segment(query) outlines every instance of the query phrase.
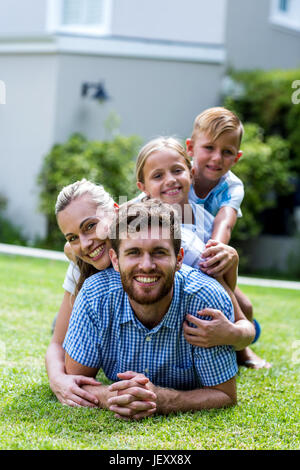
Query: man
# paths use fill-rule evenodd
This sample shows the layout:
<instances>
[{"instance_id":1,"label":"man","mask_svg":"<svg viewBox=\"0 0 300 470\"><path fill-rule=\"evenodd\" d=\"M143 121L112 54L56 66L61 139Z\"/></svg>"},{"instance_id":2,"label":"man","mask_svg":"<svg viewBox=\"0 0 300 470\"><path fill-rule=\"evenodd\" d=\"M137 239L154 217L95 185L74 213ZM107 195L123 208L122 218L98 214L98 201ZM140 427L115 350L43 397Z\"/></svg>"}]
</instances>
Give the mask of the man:
<instances>
[{"instance_id":1,"label":"man","mask_svg":"<svg viewBox=\"0 0 300 470\"><path fill-rule=\"evenodd\" d=\"M238 371L235 352L231 346L219 346L208 348L194 347L186 341L183 335L183 322L187 313L195 313L206 308L220 309L232 322L234 316L231 302L225 291L216 281L197 270L182 265L183 251L180 247L180 224L172 206L151 200L143 203L129 203L121 207L112 226L110 236L112 247L110 254L113 268L102 271L87 279L76 299L64 345L66 352L66 370L68 374L95 376L101 367L109 379L116 382L109 386L84 386L96 396L100 407L109 409L122 419L140 419L156 412L162 414L173 412L205 409L230 406L236 403L236 391L235 376Z\"/></svg>"}]
</instances>

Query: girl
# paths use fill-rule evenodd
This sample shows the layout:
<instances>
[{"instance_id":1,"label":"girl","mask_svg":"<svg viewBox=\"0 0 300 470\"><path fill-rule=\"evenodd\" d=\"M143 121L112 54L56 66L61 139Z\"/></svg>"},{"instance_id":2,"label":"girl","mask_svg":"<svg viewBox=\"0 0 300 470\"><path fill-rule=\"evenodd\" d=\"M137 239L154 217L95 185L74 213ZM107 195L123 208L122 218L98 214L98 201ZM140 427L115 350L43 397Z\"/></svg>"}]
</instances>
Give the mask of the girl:
<instances>
[{"instance_id":1,"label":"girl","mask_svg":"<svg viewBox=\"0 0 300 470\"><path fill-rule=\"evenodd\" d=\"M209 347L221 344L232 344L236 350L242 350L252 342L255 333L253 325L246 319L238 305L233 294L237 278L238 256L236 250L229 246L209 239L213 223L213 217L201 206L189 203L188 196L191 184L191 163L182 145L176 139L160 137L151 141L142 148L138 156L136 164L137 187L150 198L157 198L165 202L176 206L182 218L182 246L185 252L184 262L214 276L222 284L229 294L233 303L235 311L235 323L231 324L223 315L216 315L213 322L206 322L208 332L203 332L203 320L187 314L187 320L198 327L193 328L184 323L185 337L190 343L196 346Z\"/></svg>"},{"instance_id":2,"label":"girl","mask_svg":"<svg viewBox=\"0 0 300 470\"><path fill-rule=\"evenodd\" d=\"M110 242L108 238L108 230L115 210L117 206L109 194L101 187L84 179L63 188L58 196L56 204L56 213L58 224L68 243L66 253L69 257L73 257L75 263L70 263L64 283L65 294L56 321L54 333L46 354L46 366L51 388L61 403L73 406L88 406L92 407L97 405L97 401L94 396L81 388L82 385L100 385L95 379L87 377L66 375L64 365L64 350L62 346L68 326L73 304L76 296L85 279L91 275L110 266L111 262L109 256Z\"/></svg>"}]
</instances>

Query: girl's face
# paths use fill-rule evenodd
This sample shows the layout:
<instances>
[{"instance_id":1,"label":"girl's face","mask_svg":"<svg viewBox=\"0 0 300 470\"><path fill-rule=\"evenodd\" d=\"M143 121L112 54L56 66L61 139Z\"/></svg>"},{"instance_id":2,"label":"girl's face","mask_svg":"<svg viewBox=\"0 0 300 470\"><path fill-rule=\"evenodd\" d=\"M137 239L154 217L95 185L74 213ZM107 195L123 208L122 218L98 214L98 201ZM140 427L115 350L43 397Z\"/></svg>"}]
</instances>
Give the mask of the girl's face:
<instances>
[{"instance_id":1,"label":"girl's face","mask_svg":"<svg viewBox=\"0 0 300 470\"><path fill-rule=\"evenodd\" d=\"M173 204L188 204L188 195L191 183L191 175L184 158L174 150L170 149L153 152L147 159L144 165L143 171L144 177L144 183L138 182L137 184L138 188L152 198L157 198L166 203Z\"/></svg>"},{"instance_id":2,"label":"girl's face","mask_svg":"<svg viewBox=\"0 0 300 470\"><path fill-rule=\"evenodd\" d=\"M79 198L72 201L64 210L59 212L57 216L58 225L72 249L74 254L83 261L94 266L99 271L105 269L110 266L111 262L109 256L110 242L108 238L109 219L101 217L97 214L97 205L89 195L84 195Z\"/></svg>"}]
</instances>

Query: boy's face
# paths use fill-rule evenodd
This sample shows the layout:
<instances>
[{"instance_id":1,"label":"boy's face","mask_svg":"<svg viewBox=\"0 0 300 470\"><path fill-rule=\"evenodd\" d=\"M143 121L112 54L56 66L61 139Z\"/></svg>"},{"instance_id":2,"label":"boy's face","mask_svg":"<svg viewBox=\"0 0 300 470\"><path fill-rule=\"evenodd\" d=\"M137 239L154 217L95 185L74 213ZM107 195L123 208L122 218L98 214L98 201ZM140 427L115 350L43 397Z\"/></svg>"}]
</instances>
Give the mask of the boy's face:
<instances>
[{"instance_id":1,"label":"boy's face","mask_svg":"<svg viewBox=\"0 0 300 470\"><path fill-rule=\"evenodd\" d=\"M233 131L226 131L219 136L215 141L206 133L200 132L193 141L191 139L187 139L186 143L188 155L193 158L193 173L195 178L212 183L215 182L217 183L222 176L229 171L234 164L238 161L242 154L239 150L239 143L240 139L239 130Z\"/></svg>"}]
</instances>

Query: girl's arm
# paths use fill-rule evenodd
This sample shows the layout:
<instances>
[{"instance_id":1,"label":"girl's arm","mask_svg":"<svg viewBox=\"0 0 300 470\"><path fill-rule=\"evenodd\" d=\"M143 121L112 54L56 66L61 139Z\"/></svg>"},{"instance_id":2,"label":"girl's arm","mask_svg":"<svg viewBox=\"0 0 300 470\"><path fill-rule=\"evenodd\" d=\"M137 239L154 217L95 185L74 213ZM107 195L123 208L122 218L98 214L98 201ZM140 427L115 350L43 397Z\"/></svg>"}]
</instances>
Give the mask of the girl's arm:
<instances>
[{"instance_id":1,"label":"girl's arm","mask_svg":"<svg viewBox=\"0 0 300 470\"><path fill-rule=\"evenodd\" d=\"M230 297L234 308L235 321L233 324L221 311L209 308L204 309L203 311L197 312L197 316L188 314L183 325L185 339L194 346L203 347L212 347L220 345L232 345L236 351L243 349L253 342L255 334L255 327L244 315L233 293L226 283L223 278L216 279L220 282ZM210 316L212 320L201 319L202 315L204 317ZM196 328L189 326L189 323L195 324Z\"/></svg>"},{"instance_id":2,"label":"girl's arm","mask_svg":"<svg viewBox=\"0 0 300 470\"><path fill-rule=\"evenodd\" d=\"M94 378L79 376L68 375L65 370L65 353L62 346L68 327L74 301L74 296L65 290L63 299L57 316L54 333L46 354L45 362L51 390L54 392L58 399L62 404L66 404L70 406L88 406L92 407L98 404L96 397L81 388L82 385L100 385Z\"/></svg>"}]
</instances>

